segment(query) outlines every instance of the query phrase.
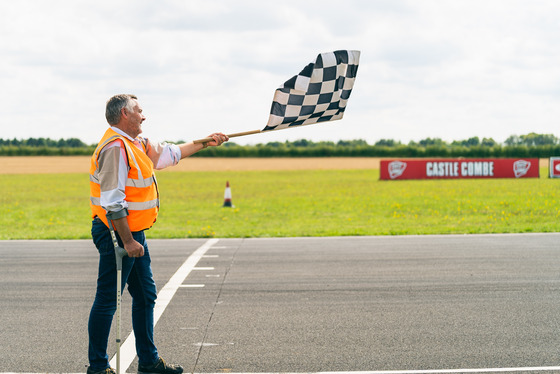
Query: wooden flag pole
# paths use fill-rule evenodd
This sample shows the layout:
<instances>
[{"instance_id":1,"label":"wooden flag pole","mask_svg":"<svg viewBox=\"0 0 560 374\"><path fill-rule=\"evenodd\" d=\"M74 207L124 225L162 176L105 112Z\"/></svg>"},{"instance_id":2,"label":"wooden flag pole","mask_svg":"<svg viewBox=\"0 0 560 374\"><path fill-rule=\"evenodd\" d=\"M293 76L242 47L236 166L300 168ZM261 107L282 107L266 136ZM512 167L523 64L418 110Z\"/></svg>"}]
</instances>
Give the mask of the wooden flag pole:
<instances>
[{"instance_id":1,"label":"wooden flag pole","mask_svg":"<svg viewBox=\"0 0 560 374\"><path fill-rule=\"evenodd\" d=\"M262 132L262 130L251 130L253 131L248 131L244 132L229 134L227 135L229 138L243 136L247 135L256 134ZM193 143L196 144L208 142L214 140L210 137L209 137L201 139L195 140L194 139Z\"/></svg>"}]
</instances>

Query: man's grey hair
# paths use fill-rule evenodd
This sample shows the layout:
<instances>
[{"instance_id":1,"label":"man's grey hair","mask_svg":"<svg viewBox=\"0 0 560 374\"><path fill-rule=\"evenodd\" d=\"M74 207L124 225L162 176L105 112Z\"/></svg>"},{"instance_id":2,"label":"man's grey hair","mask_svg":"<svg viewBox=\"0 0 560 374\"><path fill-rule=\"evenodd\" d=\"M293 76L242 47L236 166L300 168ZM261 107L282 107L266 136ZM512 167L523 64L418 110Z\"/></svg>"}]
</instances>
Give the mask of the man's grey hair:
<instances>
[{"instance_id":1,"label":"man's grey hair","mask_svg":"<svg viewBox=\"0 0 560 374\"><path fill-rule=\"evenodd\" d=\"M121 118L121 110L126 107L127 110L131 112L133 111L133 104L132 99L137 100L137 96L130 94L120 94L112 97L107 101L106 108L106 116L107 122L111 125L117 125Z\"/></svg>"}]
</instances>

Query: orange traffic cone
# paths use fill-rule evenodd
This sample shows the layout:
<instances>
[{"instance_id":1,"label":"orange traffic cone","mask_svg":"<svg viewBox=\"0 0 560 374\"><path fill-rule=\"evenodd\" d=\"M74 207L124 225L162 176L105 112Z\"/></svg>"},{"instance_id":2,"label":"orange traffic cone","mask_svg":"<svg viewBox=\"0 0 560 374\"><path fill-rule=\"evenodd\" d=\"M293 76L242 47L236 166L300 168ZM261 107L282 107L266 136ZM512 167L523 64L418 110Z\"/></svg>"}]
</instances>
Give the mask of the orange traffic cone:
<instances>
[{"instance_id":1,"label":"orange traffic cone","mask_svg":"<svg viewBox=\"0 0 560 374\"><path fill-rule=\"evenodd\" d=\"M224 202L223 207L233 207L232 203L232 199L231 190L230 188L229 181L226 182L226 187L224 195Z\"/></svg>"}]
</instances>

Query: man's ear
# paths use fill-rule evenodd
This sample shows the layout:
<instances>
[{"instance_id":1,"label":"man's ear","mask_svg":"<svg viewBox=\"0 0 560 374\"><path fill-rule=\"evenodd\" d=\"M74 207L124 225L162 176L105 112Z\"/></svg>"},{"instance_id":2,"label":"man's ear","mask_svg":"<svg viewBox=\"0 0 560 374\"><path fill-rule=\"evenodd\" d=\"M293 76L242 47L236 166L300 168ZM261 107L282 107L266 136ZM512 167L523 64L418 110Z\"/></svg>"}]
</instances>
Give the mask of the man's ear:
<instances>
[{"instance_id":1,"label":"man's ear","mask_svg":"<svg viewBox=\"0 0 560 374\"><path fill-rule=\"evenodd\" d=\"M128 116L128 113L126 109L126 107L123 107L121 110L121 116L125 118L129 117Z\"/></svg>"}]
</instances>

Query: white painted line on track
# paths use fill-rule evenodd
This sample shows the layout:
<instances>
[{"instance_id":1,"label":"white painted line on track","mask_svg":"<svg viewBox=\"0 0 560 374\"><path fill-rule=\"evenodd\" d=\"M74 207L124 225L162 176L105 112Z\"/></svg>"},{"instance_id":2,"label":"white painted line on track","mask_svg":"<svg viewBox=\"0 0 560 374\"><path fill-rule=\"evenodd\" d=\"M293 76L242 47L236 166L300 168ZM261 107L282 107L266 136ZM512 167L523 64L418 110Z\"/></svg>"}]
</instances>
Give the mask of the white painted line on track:
<instances>
[{"instance_id":1,"label":"white painted line on track","mask_svg":"<svg viewBox=\"0 0 560 374\"><path fill-rule=\"evenodd\" d=\"M202 288L206 286L203 284L185 284L178 286L181 288Z\"/></svg>"},{"instance_id":2,"label":"white painted line on track","mask_svg":"<svg viewBox=\"0 0 560 374\"><path fill-rule=\"evenodd\" d=\"M227 373L230 374L421 374L472 373L493 373L516 372L527 372L550 371L560 371L560 366L545 366L543 367L522 367L500 368L459 369L453 369L401 370L369 371L343 371L321 372L283 372L255 373L257 372L245 373L241 372L237 373ZM47 373L23 373L5 372L0 374L49 374ZM222 373L194 373L197 374L224 374ZM84 374L82 373L60 373L63 374ZM204 343L208 345L215 345L211 343ZM195 343L195 345L199 345L203 343Z\"/></svg>"},{"instance_id":3,"label":"white painted line on track","mask_svg":"<svg viewBox=\"0 0 560 374\"><path fill-rule=\"evenodd\" d=\"M195 270L199 271L203 270L206 271L211 270L215 270L215 268L213 267L196 267L192 269Z\"/></svg>"},{"instance_id":4,"label":"white painted line on track","mask_svg":"<svg viewBox=\"0 0 560 374\"><path fill-rule=\"evenodd\" d=\"M338 372L319 372L315 374L366 374L434 374L457 373L483 373L516 372L547 371L555 371L560 370L560 366L550 367L523 367L501 368L489 368L467 369L469 368L461 369L450 369L416 370L398 370L376 371L360 371Z\"/></svg>"},{"instance_id":5,"label":"white painted line on track","mask_svg":"<svg viewBox=\"0 0 560 374\"><path fill-rule=\"evenodd\" d=\"M458 373L483 373L518 372L554 371L560 370L560 366L546 366L544 367L523 367L501 368L490 368L468 369L449 369L405 370L366 371L337 371L327 372L329 371L321 372L296 372L290 373L286 372L278 373L280 372L260 373L227 373L230 374L442 374L451 373L449 374ZM222 373L194 373L197 374L224 374Z\"/></svg>"},{"instance_id":6,"label":"white painted line on track","mask_svg":"<svg viewBox=\"0 0 560 374\"><path fill-rule=\"evenodd\" d=\"M154 309L154 327L178 289L199 261L204 255L220 239L210 239L193 252L159 292L157 296L156 303ZM132 331L121 346L121 352L120 356L121 362L121 370L126 373L126 371L136 357L135 341L135 337ZM110 361L110 367L116 367L116 354Z\"/></svg>"}]
</instances>

